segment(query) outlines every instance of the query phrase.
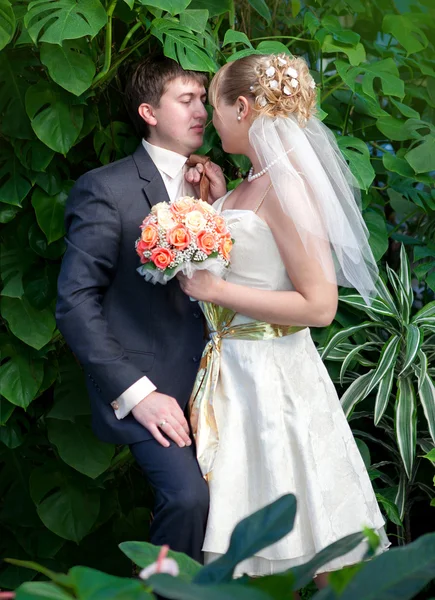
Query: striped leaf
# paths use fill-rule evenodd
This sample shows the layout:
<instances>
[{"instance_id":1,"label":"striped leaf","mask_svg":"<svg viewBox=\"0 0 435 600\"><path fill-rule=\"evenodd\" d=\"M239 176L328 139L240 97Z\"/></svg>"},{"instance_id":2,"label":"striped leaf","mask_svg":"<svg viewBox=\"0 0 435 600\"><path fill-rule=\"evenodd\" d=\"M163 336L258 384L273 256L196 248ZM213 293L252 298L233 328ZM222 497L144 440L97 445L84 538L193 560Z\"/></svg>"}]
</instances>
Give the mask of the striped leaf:
<instances>
[{"instance_id":1,"label":"striped leaf","mask_svg":"<svg viewBox=\"0 0 435 600\"><path fill-rule=\"evenodd\" d=\"M340 296L339 301L364 311L367 313L371 313L371 312L395 318L396 314L392 312L388 306L383 300L379 299L373 299L369 307L364 300L360 295L355 294L355 295Z\"/></svg>"},{"instance_id":2,"label":"striped leaf","mask_svg":"<svg viewBox=\"0 0 435 600\"><path fill-rule=\"evenodd\" d=\"M381 275L379 275L376 285L376 288L380 297L387 305L392 313L399 317L399 312L392 296L388 288Z\"/></svg>"},{"instance_id":3,"label":"striped leaf","mask_svg":"<svg viewBox=\"0 0 435 600\"><path fill-rule=\"evenodd\" d=\"M420 389L421 383L424 379L428 372L428 360L427 356L423 350L419 350L418 354L419 358L419 387L418 392Z\"/></svg>"},{"instance_id":4,"label":"striped leaf","mask_svg":"<svg viewBox=\"0 0 435 600\"><path fill-rule=\"evenodd\" d=\"M411 478L415 455L416 447L416 401L414 388L410 377L404 377L398 379L398 389L396 401L396 412L395 417L396 435L399 449L407 476Z\"/></svg>"},{"instance_id":5,"label":"striped leaf","mask_svg":"<svg viewBox=\"0 0 435 600\"><path fill-rule=\"evenodd\" d=\"M399 484L397 492L395 499L395 503L398 508L400 518L403 519L405 514L406 502L406 485L407 483L405 474L402 472L400 475Z\"/></svg>"},{"instance_id":6,"label":"striped leaf","mask_svg":"<svg viewBox=\"0 0 435 600\"><path fill-rule=\"evenodd\" d=\"M418 392L420 401L422 405L428 426L429 432L434 442L435 442L435 388L434 383L430 376L427 373L423 376L419 376L419 390Z\"/></svg>"},{"instance_id":7,"label":"striped leaf","mask_svg":"<svg viewBox=\"0 0 435 600\"><path fill-rule=\"evenodd\" d=\"M368 321L358 325L349 327L342 330L336 333L331 339L325 347L322 352L321 357L322 359L326 358L330 351L336 347L336 346L356 333L365 329L369 327L382 327L382 323L378 322L372 322Z\"/></svg>"},{"instance_id":8,"label":"striped leaf","mask_svg":"<svg viewBox=\"0 0 435 600\"><path fill-rule=\"evenodd\" d=\"M380 358L377 367L367 391L367 395L376 387L390 368L394 368L400 348L401 337L397 335L393 335L385 344L381 352Z\"/></svg>"},{"instance_id":9,"label":"striped leaf","mask_svg":"<svg viewBox=\"0 0 435 600\"><path fill-rule=\"evenodd\" d=\"M390 281L394 289L398 299L401 311L400 316L404 323L408 323L410 315L411 309L411 305L409 302L408 295L398 275L387 265L387 273Z\"/></svg>"},{"instance_id":10,"label":"striped leaf","mask_svg":"<svg viewBox=\"0 0 435 600\"><path fill-rule=\"evenodd\" d=\"M347 353L346 357L343 362L340 372L340 385L343 385L343 378L350 363L357 358L357 356L364 348L369 349L374 349L375 345L370 342L365 343L357 346Z\"/></svg>"},{"instance_id":11,"label":"striped leaf","mask_svg":"<svg viewBox=\"0 0 435 600\"><path fill-rule=\"evenodd\" d=\"M369 383L373 374L373 369L367 373L361 376L352 383L343 395L340 400L343 409L345 414L347 418L351 413L356 404L361 401L366 397L366 390Z\"/></svg>"},{"instance_id":12,"label":"striped leaf","mask_svg":"<svg viewBox=\"0 0 435 600\"><path fill-rule=\"evenodd\" d=\"M411 324L406 326L407 331L406 336L406 352L405 356L404 365L400 375L412 364L416 356L420 349L423 342L423 334L421 329L415 325Z\"/></svg>"},{"instance_id":13,"label":"striped leaf","mask_svg":"<svg viewBox=\"0 0 435 600\"><path fill-rule=\"evenodd\" d=\"M427 318L435 318L435 301L432 301L424 306L423 308L418 311L414 317L413 316L412 323L418 324L419 323Z\"/></svg>"},{"instance_id":14,"label":"striped leaf","mask_svg":"<svg viewBox=\"0 0 435 600\"><path fill-rule=\"evenodd\" d=\"M412 288L411 279L411 273L409 259L406 252L404 244L402 243L400 253L400 264L399 277L402 284L405 292L407 295L407 302L411 308L414 300L414 293Z\"/></svg>"},{"instance_id":15,"label":"striped leaf","mask_svg":"<svg viewBox=\"0 0 435 600\"><path fill-rule=\"evenodd\" d=\"M378 424L384 414L389 402L395 373L394 364L386 373L380 382L377 393L375 405L374 421L375 425L379 425Z\"/></svg>"}]
</instances>

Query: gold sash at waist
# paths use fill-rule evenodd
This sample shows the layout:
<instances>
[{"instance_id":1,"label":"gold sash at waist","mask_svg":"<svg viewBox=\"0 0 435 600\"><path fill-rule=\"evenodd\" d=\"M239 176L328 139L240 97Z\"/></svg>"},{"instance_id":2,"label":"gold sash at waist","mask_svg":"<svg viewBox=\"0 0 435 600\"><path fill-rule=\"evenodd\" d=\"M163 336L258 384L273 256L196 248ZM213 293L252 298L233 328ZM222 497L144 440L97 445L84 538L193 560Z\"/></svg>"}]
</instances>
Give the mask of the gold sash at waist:
<instances>
[{"instance_id":1,"label":"gold sash at waist","mask_svg":"<svg viewBox=\"0 0 435 600\"><path fill-rule=\"evenodd\" d=\"M221 357L221 345L223 339L234 340L268 340L288 336L305 329L304 327L274 325L265 322L255 321L234 325L232 323L237 313L229 309L207 302L199 302L200 306L207 320L210 338L203 352L193 391L189 403L190 420L196 444L197 456L202 473L205 477L211 472L219 443L219 434L213 406L215 392L219 376Z\"/></svg>"}]
</instances>

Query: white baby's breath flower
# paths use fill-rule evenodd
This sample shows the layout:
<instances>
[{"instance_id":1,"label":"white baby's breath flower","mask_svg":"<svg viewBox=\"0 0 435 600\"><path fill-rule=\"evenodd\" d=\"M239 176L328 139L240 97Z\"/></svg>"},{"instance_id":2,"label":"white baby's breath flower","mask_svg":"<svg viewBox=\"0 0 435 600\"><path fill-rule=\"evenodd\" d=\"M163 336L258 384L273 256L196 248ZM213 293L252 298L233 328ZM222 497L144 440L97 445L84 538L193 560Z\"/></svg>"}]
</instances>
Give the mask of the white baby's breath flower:
<instances>
[{"instance_id":1,"label":"white baby's breath flower","mask_svg":"<svg viewBox=\"0 0 435 600\"><path fill-rule=\"evenodd\" d=\"M316 83L314 79L312 77L309 83L309 85L311 89L315 89L316 87Z\"/></svg>"},{"instance_id":2,"label":"white baby's breath flower","mask_svg":"<svg viewBox=\"0 0 435 600\"><path fill-rule=\"evenodd\" d=\"M266 74L268 77L272 77L274 76L276 71L274 67L272 66L270 66L270 67L266 69Z\"/></svg>"},{"instance_id":3,"label":"white baby's breath flower","mask_svg":"<svg viewBox=\"0 0 435 600\"><path fill-rule=\"evenodd\" d=\"M299 84L297 80L295 79L291 79L290 84L293 88L297 88Z\"/></svg>"},{"instance_id":4,"label":"white baby's breath flower","mask_svg":"<svg viewBox=\"0 0 435 600\"><path fill-rule=\"evenodd\" d=\"M292 67L289 67L286 71L286 75L287 75L293 78L297 78L298 77L298 73L297 70Z\"/></svg>"},{"instance_id":5,"label":"white baby's breath flower","mask_svg":"<svg viewBox=\"0 0 435 600\"><path fill-rule=\"evenodd\" d=\"M292 92L291 91L286 85L284 85L283 90L284 94L289 95L291 95Z\"/></svg>"},{"instance_id":6,"label":"white baby's breath flower","mask_svg":"<svg viewBox=\"0 0 435 600\"><path fill-rule=\"evenodd\" d=\"M279 62L280 66L284 66L287 65L287 60L284 58L280 56L278 56L278 64Z\"/></svg>"},{"instance_id":7,"label":"white baby's breath flower","mask_svg":"<svg viewBox=\"0 0 435 600\"><path fill-rule=\"evenodd\" d=\"M264 96L260 96L259 98L258 96L258 103L260 106L261 107L265 107L267 103L267 101L265 97Z\"/></svg>"},{"instance_id":8,"label":"white baby's breath flower","mask_svg":"<svg viewBox=\"0 0 435 600\"><path fill-rule=\"evenodd\" d=\"M279 85L278 81L274 79L275 80L270 81L269 86L272 89L276 89L280 86Z\"/></svg>"}]
</instances>

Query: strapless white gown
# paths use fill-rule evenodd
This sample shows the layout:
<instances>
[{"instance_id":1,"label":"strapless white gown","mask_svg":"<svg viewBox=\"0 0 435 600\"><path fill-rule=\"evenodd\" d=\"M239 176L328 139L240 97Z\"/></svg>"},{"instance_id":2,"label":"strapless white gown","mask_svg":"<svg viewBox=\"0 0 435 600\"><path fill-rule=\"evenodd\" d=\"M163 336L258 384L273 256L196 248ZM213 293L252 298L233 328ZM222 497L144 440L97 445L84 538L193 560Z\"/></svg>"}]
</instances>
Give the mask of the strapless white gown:
<instances>
[{"instance_id":1,"label":"strapless white gown","mask_svg":"<svg viewBox=\"0 0 435 600\"><path fill-rule=\"evenodd\" d=\"M245 573L253 575L272 574L306 562L328 545L349 534L361 531L365 525L377 530L381 538L380 552L390 545L384 530L385 521L381 513L366 469L339 401L335 388L310 336L309 328L289 336L266 341L223 340L220 376L214 400L214 407L220 438L220 443L210 480L210 510L204 546L206 563L212 561L227 550L231 533L240 520L289 492L297 496L297 515L293 531L286 537L238 566L236 576ZM251 210L222 210L235 240L227 281L263 290L289 290L293 289L271 231L265 222ZM335 570L360 561L367 549L364 542L356 550L322 567L321 572ZM237 315L233 324L249 321L247 317ZM213 206L220 212L225 196Z\"/></svg>"}]
</instances>

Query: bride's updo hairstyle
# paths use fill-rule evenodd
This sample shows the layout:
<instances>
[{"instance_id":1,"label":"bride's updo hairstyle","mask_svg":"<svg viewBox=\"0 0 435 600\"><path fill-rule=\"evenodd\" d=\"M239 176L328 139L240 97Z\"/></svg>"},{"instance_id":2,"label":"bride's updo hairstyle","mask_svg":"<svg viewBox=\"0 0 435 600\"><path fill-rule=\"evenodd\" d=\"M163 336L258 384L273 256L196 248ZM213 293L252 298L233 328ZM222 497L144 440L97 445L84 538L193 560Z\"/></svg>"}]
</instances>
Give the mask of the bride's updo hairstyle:
<instances>
[{"instance_id":1,"label":"bride's updo hairstyle","mask_svg":"<svg viewBox=\"0 0 435 600\"><path fill-rule=\"evenodd\" d=\"M256 116L285 117L294 114L302 127L316 111L316 85L304 59L299 57L291 57L285 54L273 55L257 55L253 54L228 63L222 67L214 77L209 88L209 97L212 105L216 107L219 100L223 100L228 106L234 104L240 95L252 100Z\"/></svg>"}]
</instances>

